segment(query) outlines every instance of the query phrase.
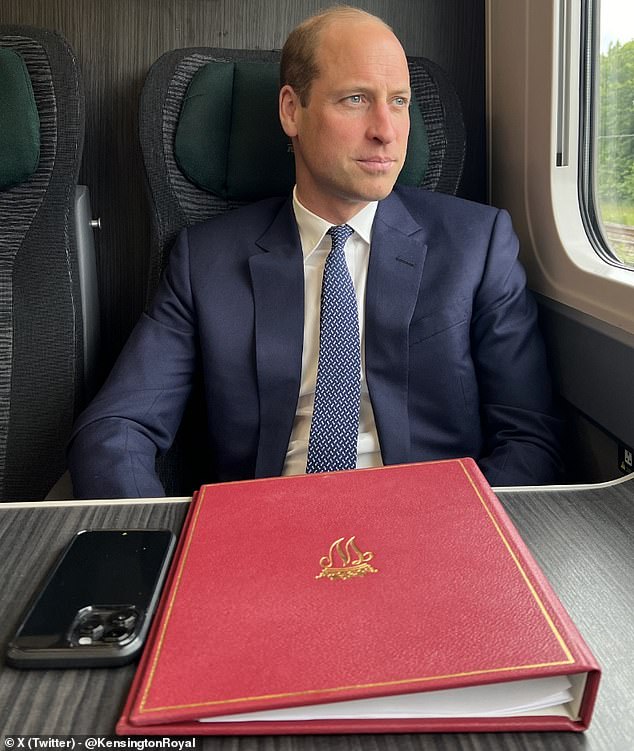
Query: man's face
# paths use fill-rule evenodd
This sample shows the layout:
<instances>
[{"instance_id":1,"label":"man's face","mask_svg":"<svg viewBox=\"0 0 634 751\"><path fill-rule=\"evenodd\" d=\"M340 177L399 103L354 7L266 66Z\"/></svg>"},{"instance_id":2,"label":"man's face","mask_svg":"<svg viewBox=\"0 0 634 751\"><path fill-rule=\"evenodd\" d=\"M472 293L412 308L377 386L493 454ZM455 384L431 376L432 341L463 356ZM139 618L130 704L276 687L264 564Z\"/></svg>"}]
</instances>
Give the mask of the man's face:
<instances>
[{"instance_id":1,"label":"man's face","mask_svg":"<svg viewBox=\"0 0 634 751\"><path fill-rule=\"evenodd\" d=\"M370 201L382 199L390 193L404 162L409 131L409 111L410 89L407 62L400 43L390 31L375 21L335 21L322 32L317 58L320 75L312 82L308 104L304 108L290 86L284 86L280 93L280 115L285 132L293 138L296 164L297 193L300 202L313 212L334 223L344 223Z\"/></svg>"}]
</instances>

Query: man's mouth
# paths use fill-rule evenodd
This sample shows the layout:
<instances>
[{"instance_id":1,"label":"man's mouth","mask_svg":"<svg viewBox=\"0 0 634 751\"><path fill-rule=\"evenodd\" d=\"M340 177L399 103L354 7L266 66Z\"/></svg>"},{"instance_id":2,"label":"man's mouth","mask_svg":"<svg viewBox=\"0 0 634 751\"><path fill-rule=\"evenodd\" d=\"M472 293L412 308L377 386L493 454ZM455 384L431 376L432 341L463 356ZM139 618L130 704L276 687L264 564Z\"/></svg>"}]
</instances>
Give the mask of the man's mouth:
<instances>
[{"instance_id":1,"label":"man's mouth","mask_svg":"<svg viewBox=\"0 0 634 751\"><path fill-rule=\"evenodd\" d=\"M390 171L396 162L396 160L394 159L382 157L371 157L367 158L362 158L356 160L360 167L366 171L378 174L382 174Z\"/></svg>"}]
</instances>

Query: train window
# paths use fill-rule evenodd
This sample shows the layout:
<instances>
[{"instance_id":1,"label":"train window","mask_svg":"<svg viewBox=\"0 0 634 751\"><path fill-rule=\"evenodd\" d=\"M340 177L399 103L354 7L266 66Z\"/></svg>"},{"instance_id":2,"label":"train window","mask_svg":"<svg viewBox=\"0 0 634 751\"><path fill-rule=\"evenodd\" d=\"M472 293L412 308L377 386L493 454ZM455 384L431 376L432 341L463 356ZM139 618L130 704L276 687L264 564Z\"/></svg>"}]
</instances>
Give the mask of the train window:
<instances>
[{"instance_id":1,"label":"train window","mask_svg":"<svg viewBox=\"0 0 634 751\"><path fill-rule=\"evenodd\" d=\"M634 5L631 0L588 0L586 7L586 101L585 136L582 177L582 195L585 203L586 227L591 240L604 260L634 270Z\"/></svg>"},{"instance_id":2,"label":"train window","mask_svg":"<svg viewBox=\"0 0 634 751\"><path fill-rule=\"evenodd\" d=\"M542 297L623 332L634 333L634 257L631 253L634 217L634 61L622 63L624 51L634 54L634 2L630 0L559 0L547 3L530 0L487 0L487 122L490 204L509 210L520 240L521 256L531 288ZM619 84L609 83L629 113L628 129L609 130L610 104L601 106L600 75L622 76ZM612 185L619 185L619 194L609 193L606 174L611 175L613 158L598 145L626 141L630 149ZM608 67L617 56L620 74ZM629 138L598 138L599 135L617 135ZM615 14L618 21L609 28L608 23ZM625 195L628 180L632 191ZM610 45L621 54L610 53ZM613 206L624 213L615 215Z\"/></svg>"}]
</instances>

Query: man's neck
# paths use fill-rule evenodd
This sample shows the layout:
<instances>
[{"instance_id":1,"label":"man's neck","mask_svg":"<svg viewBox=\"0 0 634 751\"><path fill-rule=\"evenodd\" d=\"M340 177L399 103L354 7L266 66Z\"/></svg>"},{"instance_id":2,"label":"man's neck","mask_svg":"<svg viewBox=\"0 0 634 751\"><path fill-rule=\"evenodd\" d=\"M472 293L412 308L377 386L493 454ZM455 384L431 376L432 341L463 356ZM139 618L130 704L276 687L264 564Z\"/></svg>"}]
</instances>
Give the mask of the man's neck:
<instances>
[{"instance_id":1,"label":"man's neck","mask_svg":"<svg viewBox=\"0 0 634 751\"><path fill-rule=\"evenodd\" d=\"M345 224L369 205L370 201L353 201L342 203L342 202L322 203L317 205L304 197L300 188L296 185L294 191L294 197L300 203L303 208L332 225L338 225Z\"/></svg>"}]
</instances>

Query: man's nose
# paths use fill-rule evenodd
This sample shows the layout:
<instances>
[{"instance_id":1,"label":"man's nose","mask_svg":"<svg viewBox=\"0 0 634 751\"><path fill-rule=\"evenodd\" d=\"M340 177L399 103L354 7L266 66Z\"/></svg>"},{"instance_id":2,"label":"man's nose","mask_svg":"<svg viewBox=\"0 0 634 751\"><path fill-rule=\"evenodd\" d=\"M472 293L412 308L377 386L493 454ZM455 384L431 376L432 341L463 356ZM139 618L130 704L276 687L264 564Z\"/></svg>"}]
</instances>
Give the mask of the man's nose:
<instances>
[{"instance_id":1,"label":"man's nose","mask_svg":"<svg viewBox=\"0 0 634 751\"><path fill-rule=\"evenodd\" d=\"M368 136L369 138L378 140L383 143L388 143L394 140L396 136L396 129L393 120L394 115L391 110L388 104L384 102L375 102L370 111L370 121L368 127Z\"/></svg>"}]
</instances>

